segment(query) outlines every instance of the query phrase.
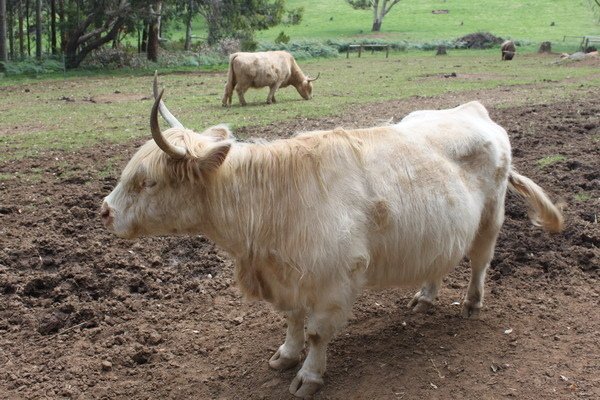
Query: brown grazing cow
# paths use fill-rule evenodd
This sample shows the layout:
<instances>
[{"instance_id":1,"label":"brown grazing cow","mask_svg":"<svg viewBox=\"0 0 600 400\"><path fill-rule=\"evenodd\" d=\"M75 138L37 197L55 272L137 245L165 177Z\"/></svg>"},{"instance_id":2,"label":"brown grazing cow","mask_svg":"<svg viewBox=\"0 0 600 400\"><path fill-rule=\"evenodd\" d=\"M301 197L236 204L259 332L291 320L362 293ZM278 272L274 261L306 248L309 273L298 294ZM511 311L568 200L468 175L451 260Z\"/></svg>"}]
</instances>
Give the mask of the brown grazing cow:
<instances>
[{"instance_id":1,"label":"brown grazing cow","mask_svg":"<svg viewBox=\"0 0 600 400\"><path fill-rule=\"evenodd\" d=\"M514 42L510 40L507 40L503 42L501 46L502 60L512 60L516 52L516 48Z\"/></svg>"},{"instance_id":2,"label":"brown grazing cow","mask_svg":"<svg viewBox=\"0 0 600 400\"><path fill-rule=\"evenodd\" d=\"M224 107L231 105L233 89L236 89L240 103L243 107L247 104L244 98L244 93L250 88L256 88L269 87L270 89L267 99L267 104L276 103L274 95L276 90L281 87L294 86L302 97L306 100L312 99L312 84L319 76L312 78L304 74L291 54L285 51L270 51L266 52L247 53L243 52L234 53L230 55L228 78L222 103Z\"/></svg>"}]
</instances>

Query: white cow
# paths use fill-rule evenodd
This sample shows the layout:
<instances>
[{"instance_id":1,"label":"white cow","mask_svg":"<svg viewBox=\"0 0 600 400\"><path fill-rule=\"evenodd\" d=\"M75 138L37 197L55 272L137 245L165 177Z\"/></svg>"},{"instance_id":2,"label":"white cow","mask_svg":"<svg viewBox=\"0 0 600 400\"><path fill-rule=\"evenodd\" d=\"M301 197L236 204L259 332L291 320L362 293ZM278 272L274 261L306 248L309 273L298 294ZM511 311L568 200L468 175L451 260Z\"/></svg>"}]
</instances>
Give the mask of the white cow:
<instances>
[{"instance_id":1,"label":"white cow","mask_svg":"<svg viewBox=\"0 0 600 400\"><path fill-rule=\"evenodd\" d=\"M252 52L241 52L230 54L228 77L222 102L222 106L231 106L233 90L236 89L241 106L247 105L243 94L250 88L256 88L269 87L270 89L267 99L268 104L275 103L275 92L280 88L294 86L300 95L306 100L312 99L312 82L318 79L320 74L316 78L312 78L304 74L291 54L285 51Z\"/></svg>"},{"instance_id":2,"label":"white cow","mask_svg":"<svg viewBox=\"0 0 600 400\"><path fill-rule=\"evenodd\" d=\"M495 244L503 219L506 187L521 195L529 206L533 222L553 232L562 229L563 217L537 184L512 170L510 142L504 129L494 123L481 103L472 102L450 110L413 112L396 125L364 129L309 132L290 138L264 143L237 143L226 128L219 126L199 134L185 128L169 114L172 128L162 133L157 123L161 94L152 108L151 128L154 139L141 147L125 168L117 187L105 198L100 215L106 227L120 237L131 238L147 235L206 234L236 260L235 277L246 297L266 300L287 314L287 334L284 342L268 362L273 369L284 370L298 364L306 339L309 347L307 358L291 383L290 392L299 397L309 397L323 385L327 344L347 320L356 297L364 287L421 286L409 305L416 311L424 311L434 302L442 278L466 256L470 257L472 274L463 305L464 316L476 316L482 307L485 272L493 255Z\"/></svg>"}]
</instances>

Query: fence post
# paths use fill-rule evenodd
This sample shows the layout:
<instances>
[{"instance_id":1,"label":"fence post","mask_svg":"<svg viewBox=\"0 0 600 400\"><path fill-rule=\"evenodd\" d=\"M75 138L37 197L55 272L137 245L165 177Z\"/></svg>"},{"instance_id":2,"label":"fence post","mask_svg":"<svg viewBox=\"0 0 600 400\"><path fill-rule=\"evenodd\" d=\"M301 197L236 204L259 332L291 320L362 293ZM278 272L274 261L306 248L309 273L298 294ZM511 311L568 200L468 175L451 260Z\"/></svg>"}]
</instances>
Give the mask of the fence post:
<instances>
[{"instance_id":1,"label":"fence post","mask_svg":"<svg viewBox=\"0 0 600 400\"><path fill-rule=\"evenodd\" d=\"M386 45L386 58L388 58L389 52L389 45Z\"/></svg>"},{"instance_id":2,"label":"fence post","mask_svg":"<svg viewBox=\"0 0 600 400\"><path fill-rule=\"evenodd\" d=\"M363 49L363 45L361 44L359 48L358 56L359 58L361 57L362 49Z\"/></svg>"}]
</instances>

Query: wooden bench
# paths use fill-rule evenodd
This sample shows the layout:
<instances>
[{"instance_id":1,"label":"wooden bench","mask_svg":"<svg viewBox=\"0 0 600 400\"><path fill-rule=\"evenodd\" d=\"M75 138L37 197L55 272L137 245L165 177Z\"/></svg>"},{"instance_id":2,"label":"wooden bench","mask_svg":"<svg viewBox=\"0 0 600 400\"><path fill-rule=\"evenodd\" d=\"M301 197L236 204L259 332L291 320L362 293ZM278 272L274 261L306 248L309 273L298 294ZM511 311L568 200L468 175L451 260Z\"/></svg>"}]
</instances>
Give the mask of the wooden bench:
<instances>
[{"instance_id":1,"label":"wooden bench","mask_svg":"<svg viewBox=\"0 0 600 400\"><path fill-rule=\"evenodd\" d=\"M358 49L358 56L360 59L363 49L371 49L371 54L374 54L375 49L385 49L386 53L386 58L388 58L389 54L389 48L390 46L386 44L362 44L352 45L352 44L348 46L347 51L347 58L349 58L349 54L352 49Z\"/></svg>"}]
</instances>

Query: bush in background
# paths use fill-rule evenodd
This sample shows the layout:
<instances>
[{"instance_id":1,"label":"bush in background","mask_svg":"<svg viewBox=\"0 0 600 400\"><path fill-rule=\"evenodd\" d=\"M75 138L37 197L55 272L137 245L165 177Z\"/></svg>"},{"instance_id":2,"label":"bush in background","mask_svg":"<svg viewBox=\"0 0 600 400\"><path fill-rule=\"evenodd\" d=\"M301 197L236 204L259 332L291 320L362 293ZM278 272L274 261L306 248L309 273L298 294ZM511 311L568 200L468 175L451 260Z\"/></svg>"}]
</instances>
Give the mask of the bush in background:
<instances>
[{"instance_id":1,"label":"bush in background","mask_svg":"<svg viewBox=\"0 0 600 400\"><path fill-rule=\"evenodd\" d=\"M334 46L324 43L316 41L291 41L288 43L278 43L262 42L258 44L258 51L284 50L290 52L296 59L304 59L318 57L337 57L339 53L338 49Z\"/></svg>"},{"instance_id":2,"label":"bush in background","mask_svg":"<svg viewBox=\"0 0 600 400\"><path fill-rule=\"evenodd\" d=\"M290 40L290 36L286 35L284 31L281 31L274 41L275 44L285 44L289 43Z\"/></svg>"},{"instance_id":3,"label":"bush in background","mask_svg":"<svg viewBox=\"0 0 600 400\"><path fill-rule=\"evenodd\" d=\"M32 58L30 59L26 59L22 61L13 61L4 63L4 71L5 75L30 75L35 76L41 74L53 72L60 72L64 70L63 62L52 58L43 59L41 62Z\"/></svg>"}]
</instances>

